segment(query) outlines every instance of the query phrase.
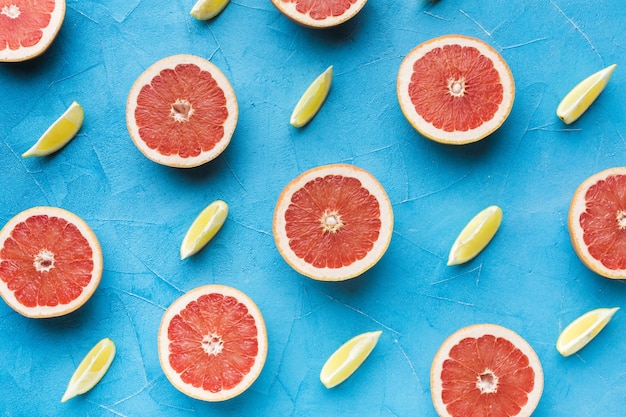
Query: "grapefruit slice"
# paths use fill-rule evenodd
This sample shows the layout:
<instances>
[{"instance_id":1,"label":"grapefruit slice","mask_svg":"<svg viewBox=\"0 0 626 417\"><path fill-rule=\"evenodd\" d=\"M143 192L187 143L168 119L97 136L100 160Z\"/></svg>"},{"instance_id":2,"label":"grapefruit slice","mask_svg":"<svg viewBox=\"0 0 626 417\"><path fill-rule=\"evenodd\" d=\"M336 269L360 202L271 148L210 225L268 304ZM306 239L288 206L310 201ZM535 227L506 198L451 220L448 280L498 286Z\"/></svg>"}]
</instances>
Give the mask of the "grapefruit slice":
<instances>
[{"instance_id":1,"label":"grapefruit slice","mask_svg":"<svg viewBox=\"0 0 626 417\"><path fill-rule=\"evenodd\" d=\"M64 21L66 6L66 0L41 0L37 1L27 0L11 0L0 2L0 62L18 62L25 61L38 56L45 52L56 37Z\"/></svg>"},{"instance_id":2,"label":"grapefruit slice","mask_svg":"<svg viewBox=\"0 0 626 417\"><path fill-rule=\"evenodd\" d=\"M607 278L620 279L626 279L626 192L626 167L619 167L605 170L594 175L584 181L575 192L570 205L568 219L568 227L571 241L576 253L584 264L594 272Z\"/></svg>"},{"instance_id":3,"label":"grapefruit slice","mask_svg":"<svg viewBox=\"0 0 626 417\"><path fill-rule=\"evenodd\" d=\"M514 101L515 87L510 69L500 54L484 41L460 35L448 35L426 41L415 48L406 56L400 66L397 78L397 95L402 112L413 127L425 137L440 143L460 145L475 142L484 138L499 128L509 115Z\"/></svg>"},{"instance_id":4,"label":"grapefruit slice","mask_svg":"<svg viewBox=\"0 0 626 417\"><path fill-rule=\"evenodd\" d=\"M274 214L273 229L276 245L284 260L298 272L313 279L327 281L340 281L359 276L378 262L385 252L390 242L393 228L393 213L390 201L382 185L368 172L355 166L344 164L336 164L318 167L305 172L288 184L279 197Z\"/></svg>"},{"instance_id":5,"label":"grapefruit slice","mask_svg":"<svg viewBox=\"0 0 626 417\"><path fill-rule=\"evenodd\" d=\"M29 209L18 214L6 223L0 232L0 294L7 304L20 314L33 318L44 318L65 315L79 308L92 296L100 281L103 267L102 254L98 240L87 224L75 214L59 208L42 206Z\"/></svg>"},{"instance_id":6,"label":"grapefruit slice","mask_svg":"<svg viewBox=\"0 0 626 417\"><path fill-rule=\"evenodd\" d=\"M277 9L290 19L304 26L312 28L326 28L338 25L345 22L355 16L363 7L367 0L272 0L272 2Z\"/></svg>"},{"instance_id":7,"label":"grapefruit slice","mask_svg":"<svg viewBox=\"0 0 626 417\"><path fill-rule=\"evenodd\" d=\"M132 87L128 96L126 113L128 130L133 141L137 147L146 157L160 164L174 167L187 168L196 167L212 160L221 154L229 144L237 123L238 115L238 104L233 90L228 80L220 70L208 60L192 55L182 54L168 57L156 62L140 75Z\"/></svg>"},{"instance_id":8,"label":"grapefruit slice","mask_svg":"<svg viewBox=\"0 0 626 417\"><path fill-rule=\"evenodd\" d=\"M175 301L166 311L161 322L158 338L158 349L161 366L165 374L175 388L193 398L213 402L226 400L241 394L254 382L261 372L265 362L267 353L267 335L263 318L260 311L251 299L239 290L221 285L207 285L190 291Z\"/></svg>"},{"instance_id":9,"label":"grapefruit slice","mask_svg":"<svg viewBox=\"0 0 626 417\"><path fill-rule=\"evenodd\" d=\"M439 415L443 417L489 416L494 417L530 416L540 400L544 384L542 368L539 359L533 349L523 338L513 331L498 325L490 324L479 324L462 328L446 339L437 352L431 367L431 393L434 406Z\"/></svg>"}]
</instances>

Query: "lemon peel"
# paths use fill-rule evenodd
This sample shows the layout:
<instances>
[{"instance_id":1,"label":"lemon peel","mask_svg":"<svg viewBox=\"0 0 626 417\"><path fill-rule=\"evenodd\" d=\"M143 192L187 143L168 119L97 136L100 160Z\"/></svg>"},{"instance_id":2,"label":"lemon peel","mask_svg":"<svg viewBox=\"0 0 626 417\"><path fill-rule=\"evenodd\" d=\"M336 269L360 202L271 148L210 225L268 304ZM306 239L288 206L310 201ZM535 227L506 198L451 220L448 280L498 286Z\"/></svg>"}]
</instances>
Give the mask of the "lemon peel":
<instances>
[{"instance_id":1,"label":"lemon peel","mask_svg":"<svg viewBox=\"0 0 626 417\"><path fill-rule=\"evenodd\" d=\"M187 231L180 248L180 252L181 260L193 255L201 250L215 236L222 226L227 218L229 209L227 203L221 200L216 200L207 206L195 219Z\"/></svg>"},{"instance_id":2,"label":"lemon peel","mask_svg":"<svg viewBox=\"0 0 626 417\"><path fill-rule=\"evenodd\" d=\"M320 373L320 380L329 389L343 382L355 372L370 354L376 345L380 336L383 331L374 331L360 334L347 341L334 352L326 361Z\"/></svg>"},{"instance_id":3,"label":"lemon peel","mask_svg":"<svg viewBox=\"0 0 626 417\"><path fill-rule=\"evenodd\" d=\"M115 356L116 351L116 347L113 341L108 338L104 338L95 345L87 354L76 369L69 382L66 390L60 402L64 402L91 389L101 380L108 370Z\"/></svg>"},{"instance_id":4,"label":"lemon peel","mask_svg":"<svg viewBox=\"0 0 626 417\"><path fill-rule=\"evenodd\" d=\"M218 15L225 9L228 4L230 0L198 0L191 9L190 14L198 20L208 20Z\"/></svg>"},{"instance_id":5,"label":"lemon peel","mask_svg":"<svg viewBox=\"0 0 626 417\"><path fill-rule=\"evenodd\" d=\"M582 315L570 323L560 334L556 344L556 348L562 356L567 357L579 351L591 341L608 323L620 307L613 308L599 308L588 312Z\"/></svg>"},{"instance_id":6,"label":"lemon peel","mask_svg":"<svg viewBox=\"0 0 626 417\"><path fill-rule=\"evenodd\" d=\"M577 120L591 105L605 88L609 81L617 65L613 64L589 76L574 87L562 100L558 106L556 112L557 116L566 124L570 124Z\"/></svg>"},{"instance_id":7,"label":"lemon peel","mask_svg":"<svg viewBox=\"0 0 626 417\"><path fill-rule=\"evenodd\" d=\"M318 112L323 104L327 96L331 86L333 73L333 66L331 65L311 83L297 103L292 113L290 120L290 124L297 128L302 127L309 123Z\"/></svg>"},{"instance_id":8,"label":"lemon peel","mask_svg":"<svg viewBox=\"0 0 626 417\"><path fill-rule=\"evenodd\" d=\"M455 265L467 262L475 257L485 248L495 235L502 221L502 211L500 207L492 205L478 213L463 229L456 239L451 248L449 255L447 264L448 266Z\"/></svg>"},{"instance_id":9,"label":"lemon peel","mask_svg":"<svg viewBox=\"0 0 626 417\"><path fill-rule=\"evenodd\" d=\"M75 100L68 108L44 133L32 147L22 154L24 158L32 156L45 156L54 153L62 148L73 139L82 126L84 119L84 110Z\"/></svg>"}]
</instances>

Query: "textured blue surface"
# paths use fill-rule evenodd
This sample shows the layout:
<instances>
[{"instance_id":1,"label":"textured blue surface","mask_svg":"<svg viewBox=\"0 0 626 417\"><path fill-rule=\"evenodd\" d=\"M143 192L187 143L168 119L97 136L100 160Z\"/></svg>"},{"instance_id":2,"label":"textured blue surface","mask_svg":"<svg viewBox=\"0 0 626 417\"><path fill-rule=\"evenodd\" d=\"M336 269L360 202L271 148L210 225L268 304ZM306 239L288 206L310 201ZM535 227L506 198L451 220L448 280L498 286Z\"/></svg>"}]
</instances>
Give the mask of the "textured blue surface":
<instances>
[{"instance_id":1,"label":"textured blue surface","mask_svg":"<svg viewBox=\"0 0 626 417\"><path fill-rule=\"evenodd\" d=\"M524 336L538 353L544 368L546 385L536 416L622 416L626 407L626 317L621 310L595 340L576 356L562 359L553 346L561 329L577 316L593 308L624 306L625 283L599 277L583 266L571 248L566 223L569 202L578 183L602 169L626 164L626 120L624 115L626 10L621 0L471 1L370 0L356 17L339 28L317 31L300 27L281 15L268 0L234 0L215 20L202 24L188 15L194 0L159 3L142 0L80 1L69 1L65 23L47 54L28 63L0 65L0 224L35 204L59 206L78 214L95 230L103 249L105 269L100 287L86 305L71 315L51 320L27 320L0 302L0 413L4 416L284 416L344 415L349 416L436 416L430 397L429 372L434 353L445 338L462 326L484 322L502 324ZM317 282L296 274L277 253L272 235L272 214L279 193L289 181L308 168L335 162L351 163L371 171L387 190L395 212L394 236L385 257L364 276L342 283ZM245 394L224 403L212 404L190 399L170 386L158 362L156 338L161 316L170 303L186 291L207 283L229 284L247 293L262 308L269 335L269 353L262 375ZM455 147L430 142L413 130L400 111L395 92L396 73L403 57L422 41L453 32L489 41L509 63L517 85L515 104L503 128L477 144ZM239 123L230 146L220 158L194 170L169 169L147 160L132 144L125 125L125 100L135 78L156 60L181 52L210 58L231 81L239 101ZM446 267L447 252L459 231L475 213L492 203L503 207L504 221L494 240L480 256L464 266ZM384 331L374 352L352 378L333 390L326 390L317 378L323 362L339 345L358 333L380 329ZM61 405L60 398L73 371L88 349L104 336L114 339L119 354L104 379L90 392ZM554 116L557 103L579 80L613 63L619 65L603 95L577 123L567 127ZM50 157L23 159L19 157L74 99L83 105L87 118L78 136L62 151ZM205 250L182 262L177 249L187 228L200 209L219 197L231 205L224 227ZM308 84L332 63L336 75L326 104L308 127L296 131L288 122L292 108Z\"/></svg>"}]
</instances>

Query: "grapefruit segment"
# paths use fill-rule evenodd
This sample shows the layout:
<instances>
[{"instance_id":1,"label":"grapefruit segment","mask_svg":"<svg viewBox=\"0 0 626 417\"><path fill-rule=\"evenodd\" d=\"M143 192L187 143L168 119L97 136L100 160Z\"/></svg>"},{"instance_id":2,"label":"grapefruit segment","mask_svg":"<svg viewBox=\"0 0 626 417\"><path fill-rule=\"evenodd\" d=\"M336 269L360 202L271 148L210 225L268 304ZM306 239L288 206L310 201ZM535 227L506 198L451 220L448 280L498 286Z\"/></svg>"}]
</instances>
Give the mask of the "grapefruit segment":
<instances>
[{"instance_id":1,"label":"grapefruit segment","mask_svg":"<svg viewBox=\"0 0 626 417\"><path fill-rule=\"evenodd\" d=\"M45 52L56 37L62 25L65 16L66 6L65 0L13 0L0 2L0 62L19 62L34 58Z\"/></svg>"},{"instance_id":2,"label":"grapefruit segment","mask_svg":"<svg viewBox=\"0 0 626 417\"><path fill-rule=\"evenodd\" d=\"M367 0L272 0L272 2L277 9L290 19L302 25L312 28L326 28L339 25L355 16L363 7Z\"/></svg>"},{"instance_id":3,"label":"grapefruit segment","mask_svg":"<svg viewBox=\"0 0 626 417\"><path fill-rule=\"evenodd\" d=\"M155 162L168 166L186 168L196 167L212 160L221 154L229 144L237 123L238 113L238 104L233 90L228 80L217 67L205 59L192 55L181 54L168 57L156 62L137 78L128 96L126 112L128 129L133 142L144 155Z\"/></svg>"},{"instance_id":4,"label":"grapefruit segment","mask_svg":"<svg viewBox=\"0 0 626 417\"><path fill-rule=\"evenodd\" d=\"M568 219L568 227L573 248L583 263L594 272L607 278L620 279L626 279L626 235L624 231L626 227L626 195L623 191L626 187L626 167L618 167L605 170L589 177L576 190L570 204Z\"/></svg>"},{"instance_id":5,"label":"grapefruit segment","mask_svg":"<svg viewBox=\"0 0 626 417\"><path fill-rule=\"evenodd\" d=\"M36 318L54 317L68 314L83 305L95 291L101 279L103 265L101 248L95 234L84 221L74 214L63 209L52 207L34 207L20 213L11 219L0 231L0 294L9 306L19 313L27 317Z\"/></svg>"},{"instance_id":6,"label":"grapefruit segment","mask_svg":"<svg viewBox=\"0 0 626 417\"><path fill-rule=\"evenodd\" d=\"M538 357L530 345L518 334L502 326L490 324L479 324L460 329L445 340L436 354L431 367L431 393L434 406L438 414L443 417L463 417L476 415L498 417L530 416L540 400L543 388L543 371Z\"/></svg>"},{"instance_id":7,"label":"grapefruit segment","mask_svg":"<svg viewBox=\"0 0 626 417\"><path fill-rule=\"evenodd\" d=\"M175 301L167 310L162 319L158 337L158 349L161 366L165 374L175 388L194 398L211 402L227 400L244 392L258 377L264 365L267 353L267 334L261 312L251 299L240 291L223 285L207 285L190 291Z\"/></svg>"},{"instance_id":8,"label":"grapefruit segment","mask_svg":"<svg viewBox=\"0 0 626 417\"><path fill-rule=\"evenodd\" d=\"M276 245L284 260L298 272L313 279L331 281L341 281L360 275L377 263L385 252L391 239L393 227L393 213L390 201L382 185L368 172L355 166L344 164L333 164L312 169L302 174L287 185L279 197L274 214L273 229Z\"/></svg>"},{"instance_id":9,"label":"grapefruit segment","mask_svg":"<svg viewBox=\"0 0 626 417\"><path fill-rule=\"evenodd\" d=\"M437 142L460 145L475 142L489 135L502 125L510 113L514 100L515 86L510 69L500 54L489 45L481 40L460 35L448 35L426 41L415 48L406 56L400 66L397 79L397 95L402 112L414 128L424 136Z\"/></svg>"}]
</instances>

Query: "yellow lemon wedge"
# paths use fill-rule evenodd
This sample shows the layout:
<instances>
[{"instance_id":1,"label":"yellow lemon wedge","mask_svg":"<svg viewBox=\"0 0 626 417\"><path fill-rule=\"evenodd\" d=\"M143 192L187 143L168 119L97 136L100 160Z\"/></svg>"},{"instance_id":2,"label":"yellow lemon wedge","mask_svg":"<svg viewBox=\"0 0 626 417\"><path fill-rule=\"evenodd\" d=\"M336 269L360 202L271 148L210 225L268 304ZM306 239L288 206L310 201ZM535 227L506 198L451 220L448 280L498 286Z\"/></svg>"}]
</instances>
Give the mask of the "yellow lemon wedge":
<instances>
[{"instance_id":1,"label":"yellow lemon wedge","mask_svg":"<svg viewBox=\"0 0 626 417\"><path fill-rule=\"evenodd\" d=\"M570 124L577 120L591 105L597 98L604 89L609 81L613 72L617 65L613 64L593 74L582 81L573 88L562 100L558 106L556 112L557 116L566 124Z\"/></svg>"},{"instance_id":2,"label":"yellow lemon wedge","mask_svg":"<svg viewBox=\"0 0 626 417\"><path fill-rule=\"evenodd\" d=\"M333 69L332 64L310 84L296 105L292 113L290 120L290 124L297 128L303 127L310 122L320 109L328 94L332 81Z\"/></svg>"},{"instance_id":3,"label":"yellow lemon wedge","mask_svg":"<svg viewBox=\"0 0 626 417\"><path fill-rule=\"evenodd\" d=\"M84 119L84 112L82 107L77 102L73 102L65 112L51 125L31 148L22 154L24 158L32 156L45 156L53 153L59 150L72 140L82 126Z\"/></svg>"},{"instance_id":4,"label":"yellow lemon wedge","mask_svg":"<svg viewBox=\"0 0 626 417\"><path fill-rule=\"evenodd\" d=\"M577 318L564 329L559 336L556 344L556 348L563 357L569 356L577 352L589 343L608 323L620 307L614 308L599 308L588 312Z\"/></svg>"},{"instance_id":5,"label":"yellow lemon wedge","mask_svg":"<svg viewBox=\"0 0 626 417\"><path fill-rule=\"evenodd\" d=\"M223 225L228 215L228 204L221 200L216 200L205 208L195 219L188 230L182 242L180 249L181 260L193 255L202 249L213 238Z\"/></svg>"},{"instance_id":6,"label":"yellow lemon wedge","mask_svg":"<svg viewBox=\"0 0 626 417\"><path fill-rule=\"evenodd\" d=\"M464 228L458 236L453 245L450 251L447 265L450 266L464 263L472 259L480 253L488 244L497 232L502 220L502 211L500 207L494 205L486 208L476 215Z\"/></svg>"},{"instance_id":7,"label":"yellow lemon wedge","mask_svg":"<svg viewBox=\"0 0 626 417\"><path fill-rule=\"evenodd\" d=\"M373 332L367 332L356 336L345 343L334 352L327 360L322 368L320 375L320 380L328 389L336 386L344 381L353 374L369 355L376 345L380 336L383 331L375 331Z\"/></svg>"},{"instance_id":8,"label":"yellow lemon wedge","mask_svg":"<svg viewBox=\"0 0 626 417\"><path fill-rule=\"evenodd\" d=\"M199 20L207 20L212 18L216 16L223 11L228 4L230 0L198 0L192 8L190 14L195 18Z\"/></svg>"},{"instance_id":9,"label":"yellow lemon wedge","mask_svg":"<svg viewBox=\"0 0 626 417\"><path fill-rule=\"evenodd\" d=\"M87 354L76 369L69 382L66 390L60 402L64 402L91 389L103 378L110 366L114 358L116 352L116 348L114 342L108 338L104 338L95 345Z\"/></svg>"}]
</instances>

